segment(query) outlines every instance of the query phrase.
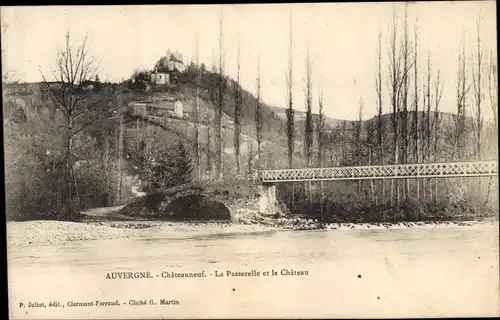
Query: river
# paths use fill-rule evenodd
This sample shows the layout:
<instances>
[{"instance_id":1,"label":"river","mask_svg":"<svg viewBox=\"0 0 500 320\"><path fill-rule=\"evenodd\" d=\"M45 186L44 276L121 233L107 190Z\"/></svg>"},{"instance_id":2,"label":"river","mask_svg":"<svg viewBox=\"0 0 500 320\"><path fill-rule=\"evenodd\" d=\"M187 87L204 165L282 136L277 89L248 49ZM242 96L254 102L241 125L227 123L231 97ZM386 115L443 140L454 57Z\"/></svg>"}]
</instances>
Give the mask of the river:
<instances>
[{"instance_id":1,"label":"river","mask_svg":"<svg viewBox=\"0 0 500 320\"><path fill-rule=\"evenodd\" d=\"M167 318L316 317L415 317L438 316L498 316L500 312L499 297L499 226L472 226L466 227L365 230L290 231L202 236L171 239L166 233L153 238L85 241L58 245L9 247L8 260L10 313L13 318L35 318L60 319L83 318ZM108 272L149 271L153 278L106 280ZM206 278L162 278L163 272L205 272ZM106 306L70 307L68 303L96 301L119 301L120 306ZM235 272L240 271L259 272L260 276L227 277L227 270ZM45 307L27 308L28 301L45 303ZM151 298L154 305L131 305L130 300L144 301L149 304ZM179 304L160 305L161 299L178 301ZM307 275L286 275L292 271L307 271ZM48 307L50 301L60 302L61 307Z\"/></svg>"}]
</instances>

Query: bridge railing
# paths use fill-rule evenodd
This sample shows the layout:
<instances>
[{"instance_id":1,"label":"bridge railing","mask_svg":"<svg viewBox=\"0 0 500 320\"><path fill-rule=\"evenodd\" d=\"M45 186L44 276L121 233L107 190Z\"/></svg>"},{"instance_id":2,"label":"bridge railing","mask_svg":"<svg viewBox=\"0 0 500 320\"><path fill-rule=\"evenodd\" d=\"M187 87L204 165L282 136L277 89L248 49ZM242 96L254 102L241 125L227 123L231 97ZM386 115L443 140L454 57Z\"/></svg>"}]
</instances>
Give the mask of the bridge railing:
<instances>
[{"instance_id":1,"label":"bridge railing","mask_svg":"<svg viewBox=\"0 0 500 320\"><path fill-rule=\"evenodd\" d=\"M340 180L397 179L409 178L448 177L496 176L498 175L498 161L475 161L473 162L459 162L416 164L385 165L363 166L334 167L326 168L279 169L275 170L261 170L258 175L258 181L264 182L313 181Z\"/></svg>"}]
</instances>

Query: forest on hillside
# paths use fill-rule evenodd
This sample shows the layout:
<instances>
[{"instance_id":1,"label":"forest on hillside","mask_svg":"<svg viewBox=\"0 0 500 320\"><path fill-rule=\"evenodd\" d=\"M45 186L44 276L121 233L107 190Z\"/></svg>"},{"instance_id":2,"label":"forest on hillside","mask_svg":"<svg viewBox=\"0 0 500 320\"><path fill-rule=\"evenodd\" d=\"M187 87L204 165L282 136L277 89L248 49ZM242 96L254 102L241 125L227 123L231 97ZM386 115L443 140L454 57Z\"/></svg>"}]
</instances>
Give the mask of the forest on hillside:
<instances>
[{"instance_id":1,"label":"forest on hillside","mask_svg":"<svg viewBox=\"0 0 500 320\"><path fill-rule=\"evenodd\" d=\"M7 215L9 219L78 219L81 211L89 208L124 204L133 197L131 186L154 183L167 187L190 182L209 183L235 180L250 184L253 174L261 169L425 163L498 159L497 86L497 67L495 57L481 46L479 30L473 56L466 56L466 43L457 54L456 113L450 114L440 112L443 88L439 69L432 65L432 52L424 57L418 55L418 29L409 30L406 8L401 25L395 11L388 38L390 43L383 47L381 33L372 58L377 67L373 89L377 94L377 116L362 122L366 101L359 100L359 121L331 121L325 116L322 96L313 98L312 67L308 55L306 59L304 98L306 111L304 117L296 117L292 96L295 71L292 67L294 44L291 26L289 64L285 73L287 87L284 118L262 101L260 65L255 66L258 71L254 93L243 89L240 84L240 57L238 48L238 72L235 80L226 75L222 36L216 39L219 51L212 69L208 71L196 58L183 73L177 75L175 86L169 89L172 94L181 94L194 105L193 120L158 119L151 116L139 117L126 113L127 102L147 98L160 89L153 86L153 93L126 85L138 81L138 72L124 84L101 83L95 67L97 61L89 60L87 42L73 43L68 31L64 47L57 52L57 82L44 80L26 92L13 75L5 71L3 75L4 137ZM324 221L418 219L451 218L463 215L470 217L498 212L498 180L489 178L447 179L427 179L410 180L292 183L278 186L279 201L288 211L313 214ZM485 108L493 108L494 119L484 119ZM383 54L388 54L389 66L382 66L381 59ZM318 102L319 114L312 114L314 101ZM388 90L390 101L383 101L383 90ZM227 118L233 123L226 127ZM225 32L219 23L220 34Z\"/></svg>"}]
</instances>

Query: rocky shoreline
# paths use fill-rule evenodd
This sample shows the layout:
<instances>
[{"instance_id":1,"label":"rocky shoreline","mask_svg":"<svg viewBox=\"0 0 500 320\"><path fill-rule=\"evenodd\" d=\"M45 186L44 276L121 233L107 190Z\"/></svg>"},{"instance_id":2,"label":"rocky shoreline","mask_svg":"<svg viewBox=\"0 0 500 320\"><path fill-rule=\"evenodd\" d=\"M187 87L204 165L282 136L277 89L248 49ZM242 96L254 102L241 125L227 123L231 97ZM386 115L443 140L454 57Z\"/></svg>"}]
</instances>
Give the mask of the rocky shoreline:
<instances>
[{"instance_id":1,"label":"rocky shoreline","mask_svg":"<svg viewBox=\"0 0 500 320\"><path fill-rule=\"evenodd\" d=\"M75 241L100 240L133 238L154 237L182 238L197 235L228 233L241 233L270 231L275 229L263 226L255 225L247 225L223 223L179 223L152 221L96 222L73 222L36 220L38 221L14 222L7 222L7 243L8 247L30 245L46 245L57 244Z\"/></svg>"},{"instance_id":2,"label":"rocky shoreline","mask_svg":"<svg viewBox=\"0 0 500 320\"><path fill-rule=\"evenodd\" d=\"M259 215L257 212L240 210L235 211L232 222L183 222L157 221L95 221L81 222L45 221L7 222L7 238L8 246L39 245L57 244L75 241L133 238L154 237L181 238L203 235L231 233L246 233L291 230L365 230L415 228L469 227L489 225L493 228L498 227L498 221L457 221L377 223L321 223L316 220L297 217L289 218L283 217L279 218Z\"/></svg>"}]
</instances>

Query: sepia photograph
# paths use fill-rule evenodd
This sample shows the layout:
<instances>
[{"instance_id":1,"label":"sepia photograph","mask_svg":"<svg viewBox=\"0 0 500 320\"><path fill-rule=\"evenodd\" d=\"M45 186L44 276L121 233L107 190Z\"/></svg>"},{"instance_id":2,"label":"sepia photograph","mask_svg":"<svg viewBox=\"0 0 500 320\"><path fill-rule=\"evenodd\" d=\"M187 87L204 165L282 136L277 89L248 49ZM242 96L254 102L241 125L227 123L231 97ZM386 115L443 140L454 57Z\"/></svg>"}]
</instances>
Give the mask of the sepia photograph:
<instances>
[{"instance_id":1,"label":"sepia photograph","mask_svg":"<svg viewBox=\"0 0 500 320\"><path fill-rule=\"evenodd\" d=\"M498 133L498 70L496 1L402 1L396 2L356 2L253 4L1 6L3 139L8 301L8 316L14 319L366 318L500 317Z\"/></svg>"}]
</instances>

